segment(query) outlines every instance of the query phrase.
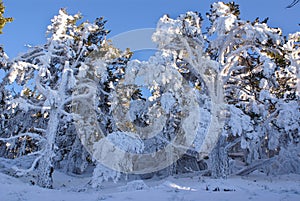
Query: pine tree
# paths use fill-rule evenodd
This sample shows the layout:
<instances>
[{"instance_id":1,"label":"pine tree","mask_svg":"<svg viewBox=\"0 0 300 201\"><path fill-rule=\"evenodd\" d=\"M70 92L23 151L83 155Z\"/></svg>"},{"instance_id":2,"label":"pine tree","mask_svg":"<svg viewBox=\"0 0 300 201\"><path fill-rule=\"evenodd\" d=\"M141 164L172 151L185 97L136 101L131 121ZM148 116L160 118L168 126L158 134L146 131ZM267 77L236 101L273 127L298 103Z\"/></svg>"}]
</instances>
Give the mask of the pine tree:
<instances>
[{"instance_id":1,"label":"pine tree","mask_svg":"<svg viewBox=\"0 0 300 201\"><path fill-rule=\"evenodd\" d=\"M9 17L10 18L5 18L3 15L5 11L5 7L2 1L2 0L0 2L0 34L2 34L2 30L6 24L6 23L14 21L13 20L13 18Z\"/></svg>"},{"instance_id":2,"label":"pine tree","mask_svg":"<svg viewBox=\"0 0 300 201\"><path fill-rule=\"evenodd\" d=\"M30 123L23 126L27 132L21 132L17 131L16 135L2 140L7 141L14 139L26 138L32 140L38 140L37 150L34 154L37 156L32 165L28 170L18 170L19 176L37 168L38 174L38 179L37 183L42 187L52 188L52 173L54 168L54 164L57 155L66 157L64 152L68 147L68 141L74 142L76 138L76 132L69 136L65 127L71 122L73 117L70 108L73 99L72 90L75 84L76 80L75 76L78 72L78 68L88 55L99 46L107 33L103 28L102 19L97 19L94 24L85 22L76 26L76 21L80 19L80 15L69 16L64 9L59 11L59 15L54 17L52 24L48 28L48 33L52 35L48 38L48 42L44 46L36 47L15 59L11 64L10 71L8 77L10 83L16 82L23 87L20 95L16 96L13 101L13 105L19 107L15 110L20 110L28 115L33 112L37 118L36 122L44 122L40 127L35 127ZM60 138L59 131L63 131L65 138ZM71 149L78 149L72 142ZM28 84L33 84L32 88ZM76 160L81 160L78 156Z\"/></svg>"},{"instance_id":3,"label":"pine tree","mask_svg":"<svg viewBox=\"0 0 300 201\"><path fill-rule=\"evenodd\" d=\"M286 45L280 29L271 28L266 25L267 20L250 22L241 20L239 16L239 7L234 3L225 4L220 2L212 4L211 11L207 15L211 23L206 36L201 31L201 18L197 18L198 14L190 12L174 20L166 16L160 19L154 38L161 50L166 54L171 53L179 65L178 69L182 72L188 72L185 76L192 80L197 80L203 82L202 87L211 98L211 119L209 131L206 137L217 140L222 133L228 136L227 140L218 143L217 147L212 151L213 146L216 142L210 141L207 145L212 145L211 148L203 146L207 153L211 153L212 161L211 167L218 168L212 171L217 176L224 176L223 172L230 172L221 168L228 167L228 153L239 144L241 148L246 150L245 159L249 164L254 160L272 157L281 149L283 136L293 136L289 134L284 134L282 130L284 124L276 125L278 115L288 113L286 104L295 105L292 121L296 127L291 132L296 134L297 120L299 112L296 94L296 80L298 63L293 60L294 65L290 65L292 60L288 59L284 49ZM226 116L226 104L231 116ZM223 122L226 117L225 129L223 132ZM293 53L294 57L298 53Z\"/></svg>"}]
</instances>

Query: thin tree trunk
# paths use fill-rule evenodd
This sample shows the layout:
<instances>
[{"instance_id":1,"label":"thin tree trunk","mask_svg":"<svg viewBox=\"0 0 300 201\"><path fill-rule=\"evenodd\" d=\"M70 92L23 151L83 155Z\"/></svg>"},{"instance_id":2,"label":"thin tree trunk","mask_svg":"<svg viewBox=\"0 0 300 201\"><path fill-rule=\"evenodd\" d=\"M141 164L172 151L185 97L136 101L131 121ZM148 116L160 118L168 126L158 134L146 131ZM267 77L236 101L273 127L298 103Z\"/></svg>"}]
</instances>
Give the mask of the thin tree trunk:
<instances>
[{"instance_id":1,"label":"thin tree trunk","mask_svg":"<svg viewBox=\"0 0 300 201\"><path fill-rule=\"evenodd\" d=\"M213 178L225 178L228 176L229 172L229 160L227 152L225 148L225 142L226 138L225 136L221 136L219 139L219 140L212 152L210 158L210 164L211 174Z\"/></svg>"},{"instance_id":2,"label":"thin tree trunk","mask_svg":"<svg viewBox=\"0 0 300 201\"><path fill-rule=\"evenodd\" d=\"M53 186L53 181L52 174L54 170L53 165L53 159L55 154L54 151L55 142L55 138L57 131L59 121L58 117L58 113L56 109L53 109L51 112L46 133L46 138L47 140L44 154L43 155L38 164L37 170L38 176L37 184L42 187L48 188L52 188Z\"/></svg>"}]
</instances>

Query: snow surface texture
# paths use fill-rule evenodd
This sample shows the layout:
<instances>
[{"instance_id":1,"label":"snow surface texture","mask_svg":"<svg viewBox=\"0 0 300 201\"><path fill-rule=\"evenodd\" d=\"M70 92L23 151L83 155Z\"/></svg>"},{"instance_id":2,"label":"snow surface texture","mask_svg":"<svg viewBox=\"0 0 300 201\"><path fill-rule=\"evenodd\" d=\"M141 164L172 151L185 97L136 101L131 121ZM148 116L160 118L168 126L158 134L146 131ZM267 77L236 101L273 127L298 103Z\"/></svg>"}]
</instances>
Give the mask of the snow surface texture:
<instances>
[{"instance_id":1,"label":"snow surface texture","mask_svg":"<svg viewBox=\"0 0 300 201\"><path fill-rule=\"evenodd\" d=\"M83 201L81 200L96 201L104 200L111 201L147 201L151 201L155 200L160 201L196 201L203 200L208 201L212 200L233 201L249 200L264 201L270 200L275 201L296 201L300 200L300 175L287 175L272 177L267 177L257 173L244 178L238 177L231 177L225 180L221 180L211 179L194 175L187 175L180 177L169 177L162 181L152 179L144 181L139 180L126 183L121 182L117 184L110 182L104 183L101 192L95 189L90 187L89 182L90 178L69 177L61 173L57 172L54 176L56 181L54 185L55 189L45 189L24 183L18 179L0 173L0 201L41 201Z\"/></svg>"}]
</instances>

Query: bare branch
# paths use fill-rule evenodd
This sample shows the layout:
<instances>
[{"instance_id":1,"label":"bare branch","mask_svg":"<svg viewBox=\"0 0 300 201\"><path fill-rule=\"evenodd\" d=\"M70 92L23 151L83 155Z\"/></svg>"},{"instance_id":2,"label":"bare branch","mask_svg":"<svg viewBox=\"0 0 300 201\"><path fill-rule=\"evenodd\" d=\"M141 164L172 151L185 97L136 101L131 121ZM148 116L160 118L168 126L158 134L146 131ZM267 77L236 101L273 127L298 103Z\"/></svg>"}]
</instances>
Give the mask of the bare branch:
<instances>
[{"instance_id":1,"label":"bare branch","mask_svg":"<svg viewBox=\"0 0 300 201\"><path fill-rule=\"evenodd\" d=\"M297 4L297 2L298 4L300 0L294 0L291 4L286 7L287 8L291 8Z\"/></svg>"}]
</instances>

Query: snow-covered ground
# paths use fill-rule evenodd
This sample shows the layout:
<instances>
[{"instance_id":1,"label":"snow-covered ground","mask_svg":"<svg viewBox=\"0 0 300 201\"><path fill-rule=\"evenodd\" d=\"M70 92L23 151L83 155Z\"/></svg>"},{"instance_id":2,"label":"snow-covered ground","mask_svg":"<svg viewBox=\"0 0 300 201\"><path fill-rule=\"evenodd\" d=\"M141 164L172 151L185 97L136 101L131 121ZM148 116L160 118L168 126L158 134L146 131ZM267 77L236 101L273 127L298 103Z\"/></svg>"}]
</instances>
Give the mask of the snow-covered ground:
<instances>
[{"instance_id":1,"label":"snow-covered ground","mask_svg":"<svg viewBox=\"0 0 300 201\"><path fill-rule=\"evenodd\" d=\"M133 200L140 201L194 201L208 201L212 200L233 201L253 200L258 201L300 201L300 175L293 174L273 177L269 177L256 173L246 177L242 177L232 176L227 179L214 179L192 175L186 175L169 177L162 180L153 179L142 181L120 182L116 184L109 182L104 183L102 189L94 189L89 186L90 178L74 177L69 176L56 172L55 177L55 189L45 189L25 183L22 180L0 173L0 201L98 201L102 200L115 201L129 201Z\"/></svg>"}]
</instances>

